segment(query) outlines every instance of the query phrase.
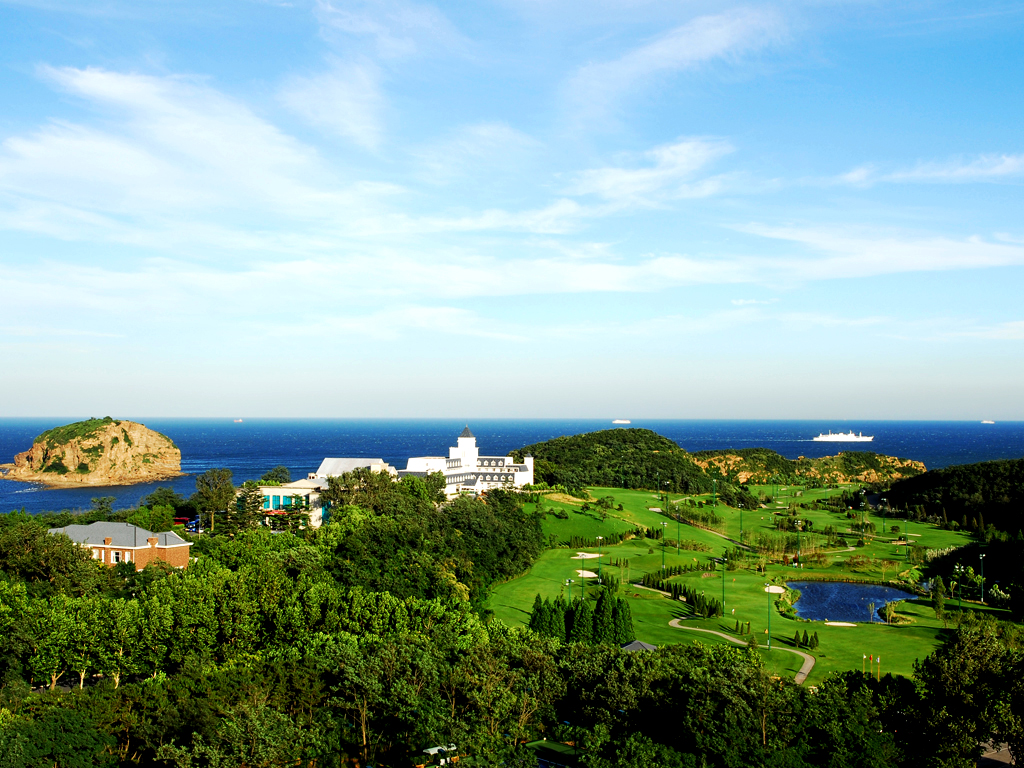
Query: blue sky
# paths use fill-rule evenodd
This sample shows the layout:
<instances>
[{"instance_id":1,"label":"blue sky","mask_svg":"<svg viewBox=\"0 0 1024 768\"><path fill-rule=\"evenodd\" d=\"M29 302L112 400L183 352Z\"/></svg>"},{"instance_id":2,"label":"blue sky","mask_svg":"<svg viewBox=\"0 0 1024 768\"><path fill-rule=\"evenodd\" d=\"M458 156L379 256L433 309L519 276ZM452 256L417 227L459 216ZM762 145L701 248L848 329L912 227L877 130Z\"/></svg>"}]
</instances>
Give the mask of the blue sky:
<instances>
[{"instance_id":1,"label":"blue sky","mask_svg":"<svg viewBox=\"0 0 1024 768\"><path fill-rule=\"evenodd\" d=\"M1024 2L661 2L657 0L496 0L435 4L403 0L252 2L0 0L0 401L5 415L657 417L702 418L1024 418Z\"/></svg>"}]
</instances>

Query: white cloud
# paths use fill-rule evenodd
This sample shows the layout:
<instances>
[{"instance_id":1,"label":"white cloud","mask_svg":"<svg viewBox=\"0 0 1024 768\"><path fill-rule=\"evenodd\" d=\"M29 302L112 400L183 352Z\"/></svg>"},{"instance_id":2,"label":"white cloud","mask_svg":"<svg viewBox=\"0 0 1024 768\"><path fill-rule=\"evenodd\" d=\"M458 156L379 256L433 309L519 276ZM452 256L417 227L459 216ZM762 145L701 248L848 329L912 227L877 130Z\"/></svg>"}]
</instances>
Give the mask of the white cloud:
<instances>
[{"instance_id":1,"label":"white cloud","mask_svg":"<svg viewBox=\"0 0 1024 768\"><path fill-rule=\"evenodd\" d=\"M960 239L938 236L903 236L866 230L787 227L748 225L736 229L763 237L790 242L803 247L806 253L798 256L773 257L749 262L767 277L772 274L803 282L817 280L864 277L906 272L955 270L1020 265L1024 264L1024 247L998 242L987 241L979 237Z\"/></svg>"},{"instance_id":2,"label":"white cloud","mask_svg":"<svg viewBox=\"0 0 1024 768\"><path fill-rule=\"evenodd\" d=\"M735 306L739 306L768 305L777 302L777 299L773 298L768 300L746 299L732 299L730 303Z\"/></svg>"},{"instance_id":3,"label":"white cloud","mask_svg":"<svg viewBox=\"0 0 1024 768\"><path fill-rule=\"evenodd\" d=\"M586 112L601 112L623 93L659 74L686 70L714 60L734 58L780 42L785 33L785 25L780 15L769 8L737 8L720 14L701 16L673 29L657 38L615 60L587 65L581 68L569 83L570 91L578 106Z\"/></svg>"},{"instance_id":4,"label":"white cloud","mask_svg":"<svg viewBox=\"0 0 1024 768\"><path fill-rule=\"evenodd\" d=\"M981 155L972 160L955 160L942 163L921 163L913 168L888 174L884 180L897 182L902 181L969 182L992 180L1024 174L1024 154L1004 155Z\"/></svg>"},{"instance_id":5,"label":"white cloud","mask_svg":"<svg viewBox=\"0 0 1024 768\"><path fill-rule=\"evenodd\" d=\"M336 179L313 150L259 117L241 103L194 79L116 73L100 69L42 68L43 77L96 109L101 119L92 127L57 121L28 134L10 137L0 145L0 221L5 226L71 239L113 241L159 247L199 242L221 248L291 248L299 241L325 243L322 236L308 233L312 225L341 232L358 218L379 212L379 202L399 191L396 185ZM284 220L291 226L282 231L275 226Z\"/></svg>"},{"instance_id":6,"label":"white cloud","mask_svg":"<svg viewBox=\"0 0 1024 768\"><path fill-rule=\"evenodd\" d=\"M729 143L719 139L689 138L655 148L643 154L653 163L647 168L631 169L610 167L586 170L577 174L567 193L575 195L596 195L608 200L638 203L650 202L655 197L700 197L712 194L721 188L721 180L714 178L688 183L699 170L734 150Z\"/></svg>"},{"instance_id":7,"label":"white cloud","mask_svg":"<svg viewBox=\"0 0 1024 768\"><path fill-rule=\"evenodd\" d=\"M875 183L971 183L1000 181L1024 175L1024 154L984 154L970 159L960 158L943 161L920 162L912 167L883 173L874 164L860 166L835 178L836 183L858 186L869 186Z\"/></svg>"},{"instance_id":8,"label":"white cloud","mask_svg":"<svg viewBox=\"0 0 1024 768\"><path fill-rule=\"evenodd\" d=\"M964 331L959 331L950 335L973 338L996 340L1010 340L1015 341L1024 340L1024 321L1009 321L988 326L976 328Z\"/></svg>"},{"instance_id":9,"label":"white cloud","mask_svg":"<svg viewBox=\"0 0 1024 768\"><path fill-rule=\"evenodd\" d=\"M327 0L316 0L316 15L325 34L330 38L338 33L372 40L379 55L386 58L392 58L412 55L424 49L451 51L466 48L466 40L437 8L431 5L411 3L404 0L343 0L337 3Z\"/></svg>"},{"instance_id":10,"label":"white cloud","mask_svg":"<svg viewBox=\"0 0 1024 768\"><path fill-rule=\"evenodd\" d=\"M279 93L279 97L286 107L314 126L353 141L366 148L376 149L381 139L385 100L380 89L380 74L377 67L368 63L347 65L336 62L330 71L310 77L294 77L286 82Z\"/></svg>"},{"instance_id":11,"label":"white cloud","mask_svg":"<svg viewBox=\"0 0 1024 768\"><path fill-rule=\"evenodd\" d=\"M491 183L494 174L514 172L527 163L530 155L541 146L537 140L505 123L492 121L477 123L460 127L444 138L422 146L412 152L421 167L419 174L426 181L437 184L445 184L471 176L487 176L487 183Z\"/></svg>"}]
</instances>

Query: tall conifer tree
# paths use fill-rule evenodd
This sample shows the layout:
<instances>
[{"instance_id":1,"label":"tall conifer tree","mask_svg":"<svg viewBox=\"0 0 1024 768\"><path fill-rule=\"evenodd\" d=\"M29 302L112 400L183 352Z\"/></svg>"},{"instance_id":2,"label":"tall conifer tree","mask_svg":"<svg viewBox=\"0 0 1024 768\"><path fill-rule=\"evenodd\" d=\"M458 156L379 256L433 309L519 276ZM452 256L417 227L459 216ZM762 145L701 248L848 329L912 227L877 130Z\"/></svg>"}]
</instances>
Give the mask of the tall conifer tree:
<instances>
[{"instance_id":1,"label":"tall conifer tree","mask_svg":"<svg viewBox=\"0 0 1024 768\"><path fill-rule=\"evenodd\" d=\"M572 633L569 642L589 644L592 642L592 611L588 603L585 600L577 599L574 604Z\"/></svg>"}]
</instances>

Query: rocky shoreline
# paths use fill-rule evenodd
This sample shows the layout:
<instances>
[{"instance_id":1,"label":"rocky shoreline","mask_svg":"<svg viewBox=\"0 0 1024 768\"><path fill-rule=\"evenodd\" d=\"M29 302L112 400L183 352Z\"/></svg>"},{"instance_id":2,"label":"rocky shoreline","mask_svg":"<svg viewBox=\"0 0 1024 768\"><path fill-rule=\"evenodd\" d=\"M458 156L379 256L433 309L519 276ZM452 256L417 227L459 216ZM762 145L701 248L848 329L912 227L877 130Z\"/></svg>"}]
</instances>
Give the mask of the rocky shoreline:
<instances>
[{"instance_id":1,"label":"rocky shoreline","mask_svg":"<svg viewBox=\"0 0 1024 768\"><path fill-rule=\"evenodd\" d=\"M180 451L170 438L135 422L115 420L107 417L79 422L50 430L37 437L30 449L15 456L13 463L0 465L2 479L40 484L52 488L124 485L165 480L182 475Z\"/></svg>"}]
</instances>

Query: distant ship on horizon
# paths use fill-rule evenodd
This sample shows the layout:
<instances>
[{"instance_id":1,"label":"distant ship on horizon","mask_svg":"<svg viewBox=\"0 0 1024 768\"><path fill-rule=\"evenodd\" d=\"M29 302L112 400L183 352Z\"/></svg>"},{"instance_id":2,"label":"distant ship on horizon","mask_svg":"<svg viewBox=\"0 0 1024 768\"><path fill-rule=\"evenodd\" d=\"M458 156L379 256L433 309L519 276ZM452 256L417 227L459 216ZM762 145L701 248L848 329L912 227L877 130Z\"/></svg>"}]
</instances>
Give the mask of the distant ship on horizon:
<instances>
[{"instance_id":1,"label":"distant ship on horizon","mask_svg":"<svg viewBox=\"0 0 1024 768\"><path fill-rule=\"evenodd\" d=\"M981 421L981 424L995 424L995 422L991 420L985 420Z\"/></svg>"},{"instance_id":2,"label":"distant ship on horizon","mask_svg":"<svg viewBox=\"0 0 1024 768\"><path fill-rule=\"evenodd\" d=\"M612 421L613 424L631 424L631 421L627 419L617 419Z\"/></svg>"},{"instance_id":3,"label":"distant ship on horizon","mask_svg":"<svg viewBox=\"0 0 1024 768\"><path fill-rule=\"evenodd\" d=\"M852 430L848 433L832 433L830 430L827 434L822 433L818 436L813 438L813 441L830 442L868 442L872 441L874 436L864 436L862 433L854 434Z\"/></svg>"}]
</instances>

